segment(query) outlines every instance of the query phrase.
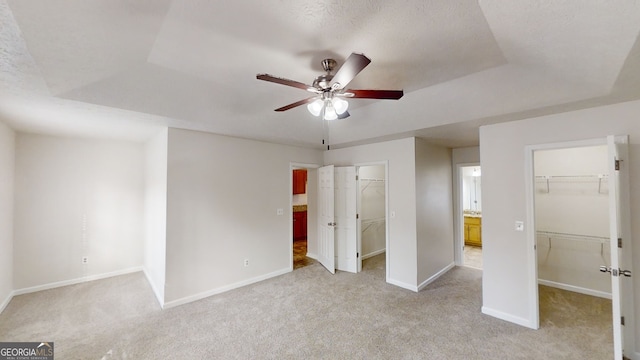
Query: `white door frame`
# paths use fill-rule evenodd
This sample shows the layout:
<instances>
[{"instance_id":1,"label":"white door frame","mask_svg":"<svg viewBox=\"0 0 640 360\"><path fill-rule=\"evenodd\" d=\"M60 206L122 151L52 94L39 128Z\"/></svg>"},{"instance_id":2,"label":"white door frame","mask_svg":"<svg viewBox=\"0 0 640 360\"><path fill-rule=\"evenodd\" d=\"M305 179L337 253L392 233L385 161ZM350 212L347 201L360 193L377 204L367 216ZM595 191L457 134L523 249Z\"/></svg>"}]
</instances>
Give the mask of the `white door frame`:
<instances>
[{"instance_id":1,"label":"white door frame","mask_svg":"<svg viewBox=\"0 0 640 360\"><path fill-rule=\"evenodd\" d=\"M525 146L525 181L526 203L526 214L525 231L527 247L528 289L528 296L530 307L531 318L529 322L529 327L533 329L539 329L540 325L539 312L538 275L538 270L536 246L535 202L535 189L534 152L541 150L548 150L598 146L607 145L607 137L602 138L562 142Z\"/></svg>"},{"instance_id":2,"label":"white door frame","mask_svg":"<svg viewBox=\"0 0 640 360\"><path fill-rule=\"evenodd\" d=\"M464 208L463 189L463 176L462 167L481 167L480 162L474 162L472 163L462 163L456 164L456 187L457 191L454 191L454 261L457 267L464 265L464 216L463 212Z\"/></svg>"},{"instance_id":3,"label":"white door frame","mask_svg":"<svg viewBox=\"0 0 640 360\"><path fill-rule=\"evenodd\" d=\"M359 163L355 164L356 169L356 173L359 177L359 167L364 166L384 166L385 180L384 184L385 188L385 269L385 283L390 277L390 243L389 210L389 161L387 160L382 161ZM361 232L361 219L358 219L357 224L357 243L359 256L358 259L358 271L361 271L362 265L362 255ZM357 211L359 215L362 212L360 207L361 203L359 187L359 179L357 185L358 190L357 193Z\"/></svg>"},{"instance_id":4,"label":"white door frame","mask_svg":"<svg viewBox=\"0 0 640 360\"><path fill-rule=\"evenodd\" d=\"M321 167L321 165L317 164L300 163L294 162L290 162L289 171L289 205L288 210L284 212L289 218L289 237L287 241L291 242L293 238L293 184L292 173L294 169L298 169L302 168L309 169L317 169ZM293 246L289 246L289 271L293 271ZM313 229L316 231L318 229Z\"/></svg>"}]
</instances>

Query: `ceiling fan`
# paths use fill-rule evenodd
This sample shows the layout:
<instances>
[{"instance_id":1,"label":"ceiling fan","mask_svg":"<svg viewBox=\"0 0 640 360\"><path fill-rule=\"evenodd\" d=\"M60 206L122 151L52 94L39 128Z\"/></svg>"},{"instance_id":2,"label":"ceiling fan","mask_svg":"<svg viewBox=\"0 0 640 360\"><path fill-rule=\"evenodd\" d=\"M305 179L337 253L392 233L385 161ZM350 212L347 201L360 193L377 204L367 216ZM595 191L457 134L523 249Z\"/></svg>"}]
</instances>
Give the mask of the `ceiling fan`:
<instances>
[{"instance_id":1,"label":"ceiling fan","mask_svg":"<svg viewBox=\"0 0 640 360\"><path fill-rule=\"evenodd\" d=\"M266 74L258 74L257 79L299 88L315 94L310 97L279 108L274 111L285 111L306 104L309 112L315 116L321 116L325 120L343 119L349 116L348 109L348 102L343 98L382 99L399 100L403 95L403 90L364 90L346 89L346 86L372 61L363 54L352 53L334 75L331 74L338 63L333 59L326 59L322 60L322 66L326 73L315 78L311 86L303 83Z\"/></svg>"}]
</instances>

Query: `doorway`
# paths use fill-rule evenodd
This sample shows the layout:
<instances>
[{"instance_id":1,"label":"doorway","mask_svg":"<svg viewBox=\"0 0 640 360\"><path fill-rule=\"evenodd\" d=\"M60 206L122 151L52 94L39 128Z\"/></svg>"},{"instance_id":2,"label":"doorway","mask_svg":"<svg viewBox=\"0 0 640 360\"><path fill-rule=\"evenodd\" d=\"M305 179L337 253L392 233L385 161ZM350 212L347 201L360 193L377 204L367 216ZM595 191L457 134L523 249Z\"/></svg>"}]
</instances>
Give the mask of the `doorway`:
<instances>
[{"instance_id":1,"label":"doorway","mask_svg":"<svg viewBox=\"0 0 640 360\"><path fill-rule=\"evenodd\" d=\"M362 270L362 261L372 259L366 262L371 266L381 266L387 260L385 255L387 243L386 218L386 168L384 164L379 164L375 165L366 165L358 166L358 220L359 224L358 229L358 238L360 259L358 272Z\"/></svg>"},{"instance_id":2,"label":"doorway","mask_svg":"<svg viewBox=\"0 0 640 360\"><path fill-rule=\"evenodd\" d=\"M611 296L611 277L601 273L598 267L610 264L609 224L609 187L607 162L608 150L606 145L542 150L534 151L535 207L535 230L536 234L540 316L541 327L562 325L571 326L580 322L584 336L592 343L600 341L600 348L608 354L599 354L609 358L613 357L613 333L602 334L602 329L610 326L612 319ZM570 318L566 315L571 309L577 309Z\"/></svg>"},{"instance_id":3,"label":"doorway","mask_svg":"<svg viewBox=\"0 0 640 360\"><path fill-rule=\"evenodd\" d=\"M481 166L478 164L466 164L458 167L458 181L459 187L458 194L460 194L458 210L460 209L458 216L459 229L458 233L459 235L457 240L459 253L458 259L460 265L482 270L482 225Z\"/></svg>"},{"instance_id":4,"label":"doorway","mask_svg":"<svg viewBox=\"0 0 640 360\"><path fill-rule=\"evenodd\" d=\"M550 316L543 302L546 293L556 294L563 291L566 295L559 297L551 295L551 311L561 304L573 306L582 301L574 299L604 300L609 305L601 306L609 315L609 323L597 325L591 335L602 338L602 328L612 328L613 332L605 335L609 340L606 350L613 348L614 358L619 359L633 351L634 326L624 326L625 322L633 323L634 313L633 305L629 298L633 291L633 282L625 277L632 275L632 247L630 226L628 136L610 136L605 139L597 139L554 144L532 145L526 147L525 155L527 210L527 222L531 226L525 227L523 222L516 223L516 231L526 231L528 248L529 278L529 289L533 328L539 328L541 319ZM594 320L582 313L575 317L564 319L566 324L584 324L584 320ZM561 215L553 213L555 206L568 206ZM609 281L611 286L606 290L600 283ZM598 206L598 202L607 204L606 211ZM609 290L611 300L606 299ZM601 156L606 160L596 161ZM561 316L566 311L558 311Z\"/></svg>"},{"instance_id":5,"label":"doorway","mask_svg":"<svg viewBox=\"0 0 640 360\"><path fill-rule=\"evenodd\" d=\"M309 247L315 250L314 258L332 274L337 270L356 273L362 271L362 259L367 258L367 264L375 264L375 267L383 267L385 271L385 282L388 277L389 269L388 252L389 232L387 220L388 212L388 162L359 164L352 166L338 166L328 165L318 168L313 178L316 182L315 186L308 185L311 190L316 189L316 238L309 242ZM364 236L364 252L363 249L363 232Z\"/></svg>"},{"instance_id":6,"label":"doorway","mask_svg":"<svg viewBox=\"0 0 640 360\"><path fill-rule=\"evenodd\" d=\"M309 242L314 240L315 219L314 218L316 213L315 208L316 201L314 188L315 184L314 177L316 175L318 166L306 164L291 164L290 168L291 190L291 245L291 262L292 270L300 269L312 264L316 261L313 254L313 249L309 247Z\"/></svg>"}]
</instances>

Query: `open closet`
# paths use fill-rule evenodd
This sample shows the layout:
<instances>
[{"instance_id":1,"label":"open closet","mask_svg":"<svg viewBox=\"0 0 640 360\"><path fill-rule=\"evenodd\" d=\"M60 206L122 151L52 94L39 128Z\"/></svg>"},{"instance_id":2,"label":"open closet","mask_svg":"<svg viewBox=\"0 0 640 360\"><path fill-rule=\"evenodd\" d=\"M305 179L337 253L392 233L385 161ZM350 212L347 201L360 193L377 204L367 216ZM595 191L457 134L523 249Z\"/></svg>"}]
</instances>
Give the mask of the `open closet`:
<instances>
[{"instance_id":1,"label":"open closet","mask_svg":"<svg viewBox=\"0 0 640 360\"><path fill-rule=\"evenodd\" d=\"M600 273L599 266L609 266L610 256L609 229L609 192L607 152L607 146L594 146L577 148L536 151L534 160L535 182L535 210L539 284L604 298L611 299L611 278Z\"/></svg>"},{"instance_id":2,"label":"open closet","mask_svg":"<svg viewBox=\"0 0 640 360\"><path fill-rule=\"evenodd\" d=\"M385 205L386 197L385 193L386 189L385 169L385 165L372 165L370 166L359 166L358 171L359 193L359 205L361 256L362 260L381 254L385 253L386 249L386 222Z\"/></svg>"}]
</instances>

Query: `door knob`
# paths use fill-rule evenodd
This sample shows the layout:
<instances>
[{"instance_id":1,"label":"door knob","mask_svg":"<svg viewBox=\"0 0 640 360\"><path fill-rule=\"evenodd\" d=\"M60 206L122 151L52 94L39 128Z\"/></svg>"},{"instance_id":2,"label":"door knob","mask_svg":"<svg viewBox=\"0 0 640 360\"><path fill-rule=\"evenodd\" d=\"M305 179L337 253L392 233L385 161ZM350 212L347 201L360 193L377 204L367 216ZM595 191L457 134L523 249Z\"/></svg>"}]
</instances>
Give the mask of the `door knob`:
<instances>
[{"instance_id":1,"label":"door knob","mask_svg":"<svg viewBox=\"0 0 640 360\"><path fill-rule=\"evenodd\" d=\"M614 269L611 268L606 266L600 266L599 270L601 271L599 272L608 272L612 273L613 276L621 276L630 277L632 276L632 272L630 270Z\"/></svg>"},{"instance_id":2,"label":"door knob","mask_svg":"<svg viewBox=\"0 0 640 360\"><path fill-rule=\"evenodd\" d=\"M629 277L631 277L631 271L629 270L619 270L619 274L622 276Z\"/></svg>"}]
</instances>

